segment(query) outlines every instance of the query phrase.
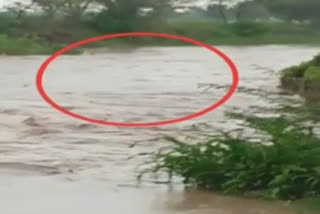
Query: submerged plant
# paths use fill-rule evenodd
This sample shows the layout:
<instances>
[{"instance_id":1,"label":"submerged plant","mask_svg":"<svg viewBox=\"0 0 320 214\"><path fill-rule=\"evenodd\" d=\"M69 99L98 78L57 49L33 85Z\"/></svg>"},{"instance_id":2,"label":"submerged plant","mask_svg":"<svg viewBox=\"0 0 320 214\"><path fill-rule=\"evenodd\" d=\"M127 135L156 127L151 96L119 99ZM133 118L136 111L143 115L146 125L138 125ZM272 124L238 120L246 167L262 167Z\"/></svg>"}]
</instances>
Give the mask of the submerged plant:
<instances>
[{"instance_id":1,"label":"submerged plant","mask_svg":"<svg viewBox=\"0 0 320 214\"><path fill-rule=\"evenodd\" d=\"M229 114L230 117L245 120L247 128L252 128L259 133L264 133L266 137L260 136L256 142L257 137L241 137L241 135L234 136L233 132L221 133L208 137L207 139L195 144L193 143L183 142L172 137L166 137L165 139L173 144L158 151L153 157L152 163L156 166L150 170L154 173L165 171L179 176L183 178L185 183L201 188L211 189L228 193L242 193L255 192L267 197L287 199L293 199L311 195L320 195L320 145L319 139L312 133L312 128L306 127L302 127L283 117L263 118L252 116L246 116L239 114Z\"/></svg>"}]
</instances>

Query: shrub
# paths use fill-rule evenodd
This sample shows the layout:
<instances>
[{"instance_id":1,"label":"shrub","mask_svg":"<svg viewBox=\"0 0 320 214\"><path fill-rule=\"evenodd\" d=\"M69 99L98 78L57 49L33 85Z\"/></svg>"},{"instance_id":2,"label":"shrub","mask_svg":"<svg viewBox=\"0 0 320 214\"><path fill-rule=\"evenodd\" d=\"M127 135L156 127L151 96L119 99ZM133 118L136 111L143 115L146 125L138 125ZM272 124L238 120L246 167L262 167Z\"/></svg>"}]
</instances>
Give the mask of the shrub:
<instances>
[{"instance_id":1,"label":"shrub","mask_svg":"<svg viewBox=\"0 0 320 214\"><path fill-rule=\"evenodd\" d=\"M6 13L0 12L0 34L2 34L6 33L6 34L11 32L14 27L15 29L15 24L14 19L13 17Z\"/></svg>"},{"instance_id":2,"label":"shrub","mask_svg":"<svg viewBox=\"0 0 320 214\"><path fill-rule=\"evenodd\" d=\"M251 138L235 137L228 133L222 133L209 137L208 139L196 144L180 141L172 137L165 137L174 145L162 149L153 156L152 163L157 165L151 169L155 172L164 170L175 174L184 178L184 182L198 187L216 190L228 193L240 193L255 192L267 197L286 199L295 199L310 195L320 195L320 149L319 138L315 137L312 131L309 127L304 128L297 125L292 126L293 122L283 117L271 118L262 118L232 114L232 117L245 120L250 128L261 131L271 137L270 141L265 140L269 138L261 137L259 143L253 143Z\"/></svg>"},{"instance_id":3,"label":"shrub","mask_svg":"<svg viewBox=\"0 0 320 214\"><path fill-rule=\"evenodd\" d=\"M303 95L303 96L308 103L319 103L320 98L319 94L320 90L320 54L308 62L304 62L297 66L293 66L285 69L281 71L282 76L281 77L281 85L283 88L291 90L295 92L298 92Z\"/></svg>"},{"instance_id":4,"label":"shrub","mask_svg":"<svg viewBox=\"0 0 320 214\"><path fill-rule=\"evenodd\" d=\"M304 79L307 81L318 81L320 85L320 66L310 66L309 69L308 67L304 73Z\"/></svg>"},{"instance_id":5,"label":"shrub","mask_svg":"<svg viewBox=\"0 0 320 214\"><path fill-rule=\"evenodd\" d=\"M304 77L304 73L306 72L309 67L320 67L320 55L316 55L312 60L305 62L301 63L300 65L294 66L284 69L281 71L282 75L283 78L296 77L296 78L303 77Z\"/></svg>"},{"instance_id":6,"label":"shrub","mask_svg":"<svg viewBox=\"0 0 320 214\"><path fill-rule=\"evenodd\" d=\"M0 33L0 54L16 55L33 54L49 54L60 48L57 46L52 46L47 44L42 41L37 39L19 38L11 38L6 35L1 35ZM70 51L71 54L75 51Z\"/></svg>"},{"instance_id":7,"label":"shrub","mask_svg":"<svg viewBox=\"0 0 320 214\"><path fill-rule=\"evenodd\" d=\"M90 22L99 32L104 33L113 33L128 32L133 31L133 26L132 22L133 20L128 19L124 17L115 17L111 15L107 12L106 11L102 11L102 12L93 15L90 21Z\"/></svg>"},{"instance_id":8,"label":"shrub","mask_svg":"<svg viewBox=\"0 0 320 214\"><path fill-rule=\"evenodd\" d=\"M226 29L224 25L219 23L206 21L174 21L169 23L170 27L169 31L173 32L172 33L197 39L200 40L204 40L204 41L209 39L212 40L223 38L230 36L230 32Z\"/></svg>"},{"instance_id":9,"label":"shrub","mask_svg":"<svg viewBox=\"0 0 320 214\"><path fill-rule=\"evenodd\" d=\"M230 30L236 35L238 36L245 37L249 37L260 36L268 31L267 27L261 23L257 22L243 21L239 22L237 22L229 25Z\"/></svg>"}]
</instances>

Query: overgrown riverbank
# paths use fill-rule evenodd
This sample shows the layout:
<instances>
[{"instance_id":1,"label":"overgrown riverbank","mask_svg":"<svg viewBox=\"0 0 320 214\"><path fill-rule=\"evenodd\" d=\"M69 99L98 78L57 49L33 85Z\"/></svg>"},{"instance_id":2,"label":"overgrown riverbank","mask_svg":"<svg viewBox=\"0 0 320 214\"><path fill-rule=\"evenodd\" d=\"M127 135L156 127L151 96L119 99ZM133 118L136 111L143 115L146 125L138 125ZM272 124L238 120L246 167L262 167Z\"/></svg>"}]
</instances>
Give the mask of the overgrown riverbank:
<instances>
[{"instance_id":1,"label":"overgrown riverbank","mask_svg":"<svg viewBox=\"0 0 320 214\"><path fill-rule=\"evenodd\" d=\"M246 21L229 24L225 24L214 21L177 21L171 20L163 29L159 30L149 27L137 29L141 31L153 31L174 34L189 37L213 45L256 45L279 44L317 44L320 33L308 25L302 25L267 22L250 22ZM0 54L13 55L44 54L48 54L69 43L90 37L104 34L109 32L100 31L94 28L90 25L82 25L81 28L78 26L71 26L67 28L52 30L45 32L41 29L36 29L31 32L24 29L22 33L18 28L12 31L3 29L0 35ZM88 48L93 47L122 47L126 46L130 47L149 46L175 46L190 45L184 42L158 38L128 38L126 39L114 39L107 41L101 41L87 45Z\"/></svg>"},{"instance_id":2,"label":"overgrown riverbank","mask_svg":"<svg viewBox=\"0 0 320 214\"><path fill-rule=\"evenodd\" d=\"M301 95L307 99L305 100L315 103L320 103L320 54L308 62L304 62L299 65L290 67L283 70L282 69L281 86L285 89L287 89L300 94Z\"/></svg>"},{"instance_id":3,"label":"overgrown riverbank","mask_svg":"<svg viewBox=\"0 0 320 214\"><path fill-rule=\"evenodd\" d=\"M309 212L315 213L319 210L320 192L320 143L318 121L319 123L319 106L314 101L312 105L297 106L286 103L278 108L265 110L265 114L270 113L278 115L268 117L256 116L234 113L227 113L228 118L235 120L235 124L241 124L239 129L228 131L220 131L212 130L212 135L206 136L201 140L195 142L189 139L182 139L169 136L163 139L170 144L153 153L151 161L146 164L150 167L141 173L138 178L142 178L145 174L167 172L170 179L177 177L182 178L185 185L197 188L216 191L227 194L235 194L250 197L261 197L269 199L277 199L293 201L290 206L296 207L299 213ZM296 92L301 90L300 79L305 83L302 85L305 97L309 97L308 93L315 92L319 95L320 67L320 56L316 56L313 60L283 70L281 80L283 87Z\"/></svg>"},{"instance_id":4,"label":"overgrown riverbank","mask_svg":"<svg viewBox=\"0 0 320 214\"><path fill-rule=\"evenodd\" d=\"M45 42L34 39L22 38L11 38L6 35L0 35L0 54L13 55L20 55L41 54L48 54L52 52L56 49L53 45L46 44Z\"/></svg>"},{"instance_id":5,"label":"overgrown riverbank","mask_svg":"<svg viewBox=\"0 0 320 214\"><path fill-rule=\"evenodd\" d=\"M63 47L61 44L50 44L47 42L40 39L24 38L19 38L9 37L6 35L1 35L0 33L0 55L46 55L51 54L56 51ZM82 52L80 49L75 49L68 52L66 53L69 54L78 54Z\"/></svg>"},{"instance_id":6,"label":"overgrown riverbank","mask_svg":"<svg viewBox=\"0 0 320 214\"><path fill-rule=\"evenodd\" d=\"M146 169L138 176L139 180L146 174L168 173L170 180L177 176L183 179L184 184L193 188L205 189L223 193L241 195L247 197L261 197L267 199L277 199L290 201L289 205L296 208L298 213L316 213L320 208L319 204L320 198L320 138L314 131L314 126L302 119L283 114L277 117L264 117L252 116L235 113L228 113L228 118L243 122L240 129L214 132L204 139L196 142L187 139L183 140L172 137L164 137L165 142L169 142L169 146L162 148L154 153Z\"/></svg>"},{"instance_id":7,"label":"overgrown riverbank","mask_svg":"<svg viewBox=\"0 0 320 214\"><path fill-rule=\"evenodd\" d=\"M0 54L40 54L49 52L57 46L63 46L72 42L99 35L114 33L142 31L174 34L189 37L213 45L255 45L278 44L314 44L318 45L320 33L319 26L319 9L320 5L317 0L310 0L306 2L294 1L271 1L250 0L229 2L225 1L209 1L205 8L199 8L195 1L181 0L172 0L152 1L148 0L130 1L124 0L104 1L90 0L66 1L15 1L0 9L0 35L6 35L10 40L11 48L6 45L0 45ZM185 45L185 43L172 41L167 39L137 38L133 39L105 42L99 42L94 46L105 47L109 45L116 46L132 45L137 46L158 46ZM20 43L19 39L23 39L26 44ZM34 50L29 50L31 45Z\"/></svg>"},{"instance_id":8,"label":"overgrown riverbank","mask_svg":"<svg viewBox=\"0 0 320 214\"><path fill-rule=\"evenodd\" d=\"M256 195L270 198L291 199L296 199L311 196L320 195L320 139L313 134L312 127L305 127L292 121L285 117L262 118L253 116L247 116L236 114L230 114L233 119L240 119L245 122L244 129L233 132L225 132L214 134L205 140L195 143L191 143L187 141L181 141L171 137L165 138L172 143L172 145L159 151L154 156L153 162L154 166L153 171L156 172L164 170L171 174L178 175L184 178L184 183L201 188L210 189L227 193ZM245 131L251 130L254 133L247 137Z\"/></svg>"}]
</instances>

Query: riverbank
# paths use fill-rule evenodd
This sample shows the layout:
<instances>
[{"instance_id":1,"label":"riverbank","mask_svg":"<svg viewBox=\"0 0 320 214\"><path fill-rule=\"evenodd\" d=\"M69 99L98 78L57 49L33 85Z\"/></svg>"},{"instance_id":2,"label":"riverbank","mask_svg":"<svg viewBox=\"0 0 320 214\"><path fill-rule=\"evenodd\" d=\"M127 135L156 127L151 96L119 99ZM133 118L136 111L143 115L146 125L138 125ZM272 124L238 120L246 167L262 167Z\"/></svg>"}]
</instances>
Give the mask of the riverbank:
<instances>
[{"instance_id":1,"label":"riverbank","mask_svg":"<svg viewBox=\"0 0 320 214\"><path fill-rule=\"evenodd\" d=\"M313 126L306 126L283 115L276 117L264 117L248 116L240 114L229 113L229 119L243 120L243 125L234 130L228 131L213 131L212 136L208 136L203 140L197 143L191 143L187 141L182 141L172 137L163 138L173 144L168 148L164 149L155 154L153 162L156 166L153 170L155 172L165 170L172 174L181 176L186 184L201 188L235 194L255 195L268 198L295 199L306 197L312 195L320 195L320 148L319 139L313 131ZM257 134L246 134L252 132Z\"/></svg>"},{"instance_id":2,"label":"riverbank","mask_svg":"<svg viewBox=\"0 0 320 214\"><path fill-rule=\"evenodd\" d=\"M193 142L172 137L164 137L166 141L170 142L171 146L164 147L155 152L149 164L153 167L143 170L137 179L141 179L147 173L167 172L170 180L177 176L182 177L185 185L199 189L203 189L226 194L239 195L250 198L258 198L288 200L299 212L308 213L317 213L320 208L319 204L320 200L320 148L319 139L313 132L314 126L306 126L282 116L276 117L257 117L231 113L229 118L244 120L243 127L228 131L214 131L203 140L199 142Z\"/></svg>"},{"instance_id":3,"label":"riverbank","mask_svg":"<svg viewBox=\"0 0 320 214\"><path fill-rule=\"evenodd\" d=\"M290 67L285 69L281 71L282 76L281 77L281 86L285 89L292 91L299 94L305 98L307 102L312 103L320 103L320 55L313 57L312 60L304 62L299 65Z\"/></svg>"},{"instance_id":4,"label":"riverbank","mask_svg":"<svg viewBox=\"0 0 320 214\"><path fill-rule=\"evenodd\" d=\"M165 29L155 32L163 32L188 37L213 45L233 45L237 46L258 45L288 45L292 44L299 45L318 45L320 32L311 27L313 26L282 23L264 22L239 22L231 24L225 24L213 21L183 21L170 21ZM24 33L27 37L21 37L9 36L5 34L0 35L0 54L11 55L22 55L45 54L49 54L72 42L91 37L104 34L87 26L80 30L70 26L70 29L60 29L61 32L48 32L45 37L34 37L38 34L42 36L41 32ZM149 46L189 46L190 44L179 41L157 38L138 38L119 39L115 39L88 44L85 48L109 47L116 48ZM68 54L80 53L84 50L79 49Z\"/></svg>"},{"instance_id":5,"label":"riverbank","mask_svg":"<svg viewBox=\"0 0 320 214\"><path fill-rule=\"evenodd\" d=\"M34 39L22 38L13 38L6 35L0 35L0 55L23 55L44 54L49 54L54 51L57 47L53 45L47 44L45 42L38 40Z\"/></svg>"},{"instance_id":6,"label":"riverbank","mask_svg":"<svg viewBox=\"0 0 320 214\"><path fill-rule=\"evenodd\" d=\"M60 49L64 46L60 44L51 44L45 41L39 39L23 38L18 38L10 37L6 35L1 35L0 33L0 55L10 55L14 56L29 55L47 55L51 54ZM78 54L82 53L82 49L77 49L69 51L65 54Z\"/></svg>"},{"instance_id":7,"label":"riverbank","mask_svg":"<svg viewBox=\"0 0 320 214\"><path fill-rule=\"evenodd\" d=\"M228 118L241 125L233 130L224 131L213 129L211 135L204 135L204 139L197 142L172 136L164 137L164 141L169 142L169 146L164 147L154 153L149 163L151 167L143 171L138 177L139 179L151 172L156 174L167 172L169 177L169 182L177 176L183 179L184 184L198 189L202 189L229 194L234 194L249 197L260 197L270 199L293 200L293 204L302 212L309 210L315 213L319 210L320 194L320 143L318 121L308 104L308 109L310 109L311 119L305 115L306 106L288 108L283 103L281 108L275 109L265 109L265 115L269 111L279 116L255 116L251 114L227 113ZM281 83L283 88L298 92L308 99L312 97L319 104L320 59L319 55L307 62L281 70Z\"/></svg>"}]
</instances>

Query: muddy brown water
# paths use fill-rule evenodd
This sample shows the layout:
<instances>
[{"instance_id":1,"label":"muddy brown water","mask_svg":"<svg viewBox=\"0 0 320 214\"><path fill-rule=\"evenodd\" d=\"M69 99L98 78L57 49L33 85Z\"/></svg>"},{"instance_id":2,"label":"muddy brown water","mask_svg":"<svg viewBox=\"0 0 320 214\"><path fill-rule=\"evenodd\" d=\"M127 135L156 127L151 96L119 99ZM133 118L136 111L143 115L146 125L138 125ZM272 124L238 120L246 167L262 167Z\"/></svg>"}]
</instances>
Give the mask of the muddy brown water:
<instances>
[{"instance_id":1,"label":"muddy brown water","mask_svg":"<svg viewBox=\"0 0 320 214\"><path fill-rule=\"evenodd\" d=\"M36 70L46 56L0 57L1 72L0 85L0 207L1 213L10 214L70 213L157 214L178 214L182 213L211 214L254 214L271 213L292 214L297 213L283 202L274 202L239 198L198 191L184 191L179 183L169 187L165 184L155 184L158 179L150 177L138 186L135 178L136 167L148 158L145 154L163 146L163 142L155 139L165 134L198 137L204 132L210 133L212 126L223 129L229 129L236 127L236 123L225 118L223 112L237 110L249 112L256 107L266 107L275 105L273 99L284 95L280 95L278 70L310 58L318 52L318 47L295 46L261 46L257 47L218 47L233 60L239 71L239 90L222 106L210 113L190 121L161 127L136 129L101 126L83 122L61 114L47 105L38 95L34 85ZM150 122L184 116L208 106L223 96L231 82L230 71L220 58L200 48L186 47L164 47L160 48L143 48L128 52L107 51L99 54L86 54L79 56L62 56L49 66L44 76L44 88L54 101L73 112L97 119L121 122ZM205 84L212 84L211 89L206 89Z\"/></svg>"}]
</instances>

